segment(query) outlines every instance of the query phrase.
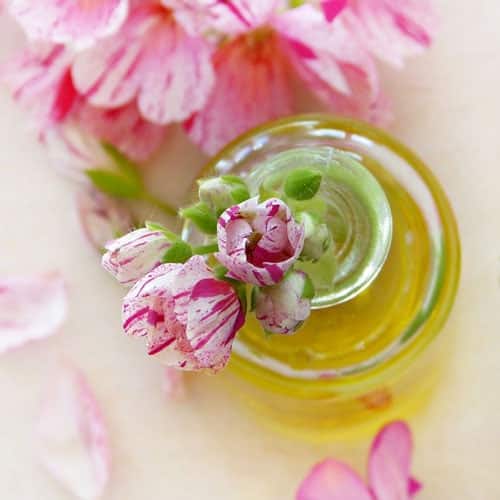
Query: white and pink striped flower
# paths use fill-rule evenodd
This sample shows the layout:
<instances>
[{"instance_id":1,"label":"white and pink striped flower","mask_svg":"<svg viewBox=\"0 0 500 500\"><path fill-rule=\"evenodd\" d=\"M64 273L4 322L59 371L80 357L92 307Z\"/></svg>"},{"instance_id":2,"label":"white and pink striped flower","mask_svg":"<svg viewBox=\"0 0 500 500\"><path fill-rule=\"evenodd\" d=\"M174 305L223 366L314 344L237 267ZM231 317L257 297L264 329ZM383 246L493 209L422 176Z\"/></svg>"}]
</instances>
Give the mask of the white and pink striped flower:
<instances>
[{"instance_id":1,"label":"white and pink striped flower","mask_svg":"<svg viewBox=\"0 0 500 500\"><path fill-rule=\"evenodd\" d=\"M254 300L255 314L257 319L265 331L269 333L285 334L286 335L295 333L302 324L310 315L311 301L314 294L314 290L311 282L307 275L301 271L293 271L286 275L283 280L274 286L262 288L255 288L253 300Z\"/></svg>"},{"instance_id":2,"label":"white and pink striped flower","mask_svg":"<svg viewBox=\"0 0 500 500\"><path fill-rule=\"evenodd\" d=\"M24 29L27 35L32 39L72 45L78 48L90 45L98 39L109 36L119 29L128 15L129 0L6 0L10 12Z\"/></svg>"},{"instance_id":3,"label":"white and pink striped flower","mask_svg":"<svg viewBox=\"0 0 500 500\"><path fill-rule=\"evenodd\" d=\"M217 231L219 250L215 255L219 262L229 270L228 276L241 281L259 286L268 286L278 283L300 255L304 242L304 228L295 221L288 206L281 200L274 198L259 204L257 198L253 198L228 209L219 217Z\"/></svg>"},{"instance_id":4,"label":"white and pink striped flower","mask_svg":"<svg viewBox=\"0 0 500 500\"><path fill-rule=\"evenodd\" d=\"M211 62L212 46L205 38L188 32L175 16L175 12L157 2L146 1L138 4L132 9L128 18L119 33L102 41L96 46L77 55L72 70L73 80L78 91L94 106L113 109L137 100L137 105L143 117L154 123L162 125L172 122L184 120L204 106L214 82L213 68Z\"/></svg>"},{"instance_id":5,"label":"white and pink striped flower","mask_svg":"<svg viewBox=\"0 0 500 500\"><path fill-rule=\"evenodd\" d=\"M305 5L292 9L282 9L281 1L268 1L246 2L242 0L214 2L213 10L217 13L217 26L233 36L228 42L221 44L214 56L216 84L204 108L189 119L185 125L189 136L209 154L213 154L224 144L247 129L270 119L292 113L291 84L294 74L299 77L336 113L352 115L381 123L387 119L386 104L381 92L375 65L366 50L338 16L333 25L328 22L320 9L312 5ZM342 12L342 5L338 5L335 11L330 5L329 18Z\"/></svg>"},{"instance_id":6,"label":"white and pink striped flower","mask_svg":"<svg viewBox=\"0 0 500 500\"><path fill-rule=\"evenodd\" d=\"M369 456L368 469L368 476L369 488L365 485L360 476L348 466L334 459L327 459L314 466L300 486L295 500L408 500L414 497L421 488L420 483L413 478L410 473L412 446L413 448L411 432L405 422L397 421L389 424L382 428L373 441Z\"/></svg>"},{"instance_id":7,"label":"white and pink striped flower","mask_svg":"<svg viewBox=\"0 0 500 500\"><path fill-rule=\"evenodd\" d=\"M214 278L213 274L201 256L194 256L184 264L165 264L158 267L135 284L124 299L123 310L123 327L127 335L147 337L148 353L158 358L166 365L186 370L202 370L207 369L215 372L225 367L231 352L233 339L243 324L245 315L244 308L235 290L229 283Z\"/></svg>"},{"instance_id":8,"label":"white and pink striped flower","mask_svg":"<svg viewBox=\"0 0 500 500\"><path fill-rule=\"evenodd\" d=\"M142 228L131 232L113 241L108 242L106 245L107 252L102 256L102 266L116 278L118 282L124 285L131 286L151 271L162 263L162 258L167 250L172 244L161 231L152 231L146 228Z\"/></svg>"}]
</instances>

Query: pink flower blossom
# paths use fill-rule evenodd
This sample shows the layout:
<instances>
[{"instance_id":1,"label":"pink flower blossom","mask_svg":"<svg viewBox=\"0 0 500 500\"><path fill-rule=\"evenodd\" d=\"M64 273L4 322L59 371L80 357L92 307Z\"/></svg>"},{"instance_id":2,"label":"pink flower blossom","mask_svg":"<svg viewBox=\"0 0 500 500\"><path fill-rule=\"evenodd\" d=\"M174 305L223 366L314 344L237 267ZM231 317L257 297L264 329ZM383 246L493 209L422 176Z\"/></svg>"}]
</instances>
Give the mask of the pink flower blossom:
<instances>
[{"instance_id":1,"label":"pink flower blossom","mask_svg":"<svg viewBox=\"0 0 500 500\"><path fill-rule=\"evenodd\" d=\"M244 323L244 310L236 292L229 283L215 279L212 273L201 256L194 256L184 264L166 264L159 266L135 284L124 299L123 312L123 326L126 334L136 336L147 336L148 354L157 356L167 366L188 370L199 370L208 369L215 372L223 368L229 359L234 336Z\"/></svg>"},{"instance_id":2,"label":"pink flower blossom","mask_svg":"<svg viewBox=\"0 0 500 500\"><path fill-rule=\"evenodd\" d=\"M294 220L288 207L283 201L273 198L259 204L257 198L253 198L228 209L218 219L217 234L219 250L215 255L221 264L229 269L228 277L259 286L269 286L279 282L301 253L304 242L304 228Z\"/></svg>"},{"instance_id":3,"label":"pink flower blossom","mask_svg":"<svg viewBox=\"0 0 500 500\"><path fill-rule=\"evenodd\" d=\"M269 333L285 334L293 334L310 315L311 298L314 294L314 290L310 281L306 274L300 271L293 271L285 276L283 280L274 286L258 289L256 288L254 293L255 313L257 319L265 331Z\"/></svg>"},{"instance_id":4,"label":"pink flower blossom","mask_svg":"<svg viewBox=\"0 0 500 500\"><path fill-rule=\"evenodd\" d=\"M161 231L152 231L146 228L142 228L131 232L113 241L108 241L106 248L107 252L103 255L102 262L103 267L115 277L121 284L130 286L134 284L155 268L162 263L162 258L167 250L172 244Z\"/></svg>"},{"instance_id":5,"label":"pink flower blossom","mask_svg":"<svg viewBox=\"0 0 500 500\"><path fill-rule=\"evenodd\" d=\"M225 16L218 20L218 27L223 26L233 37L227 42L221 44L214 57L216 84L205 107L186 122L186 129L190 137L208 153L213 154L224 144L240 133L266 120L291 113L292 108L290 82L296 74L336 113L352 115L381 123L388 118L386 103L381 93L375 65L365 49L347 28L340 17L330 24L319 9L311 5L303 5L295 9L281 10L281 3L269 1L247 2L235 0L230 2L215 2L218 15L224 8Z\"/></svg>"},{"instance_id":6,"label":"pink flower blossom","mask_svg":"<svg viewBox=\"0 0 500 500\"><path fill-rule=\"evenodd\" d=\"M50 387L43 405L38 426L40 442L39 450L42 462L50 474L80 500L95 500L101 496L108 481L110 472L110 455L108 433L100 408L83 374L73 367L64 364L59 370Z\"/></svg>"},{"instance_id":7,"label":"pink flower blossom","mask_svg":"<svg viewBox=\"0 0 500 500\"><path fill-rule=\"evenodd\" d=\"M46 274L46 275L4 278L0 279L0 353L19 347L31 341L43 339L57 332L66 318L67 312L67 302L66 287L62 277L57 273Z\"/></svg>"},{"instance_id":8,"label":"pink flower blossom","mask_svg":"<svg viewBox=\"0 0 500 500\"><path fill-rule=\"evenodd\" d=\"M125 233L132 227L133 223L131 215L127 208L117 200L113 199L89 186L80 190L77 195L77 206L79 221L85 236L91 245L99 251L103 250L106 244L120 235Z\"/></svg>"},{"instance_id":9,"label":"pink flower blossom","mask_svg":"<svg viewBox=\"0 0 500 500\"><path fill-rule=\"evenodd\" d=\"M77 47L88 46L100 38L109 36L119 29L127 17L129 4L129 0L9 0L8 6L11 13L24 29L29 37L33 39L73 45Z\"/></svg>"},{"instance_id":10,"label":"pink flower blossom","mask_svg":"<svg viewBox=\"0 0 500 500\"><path fill-rule=\"evenodd\" d=\"M412 498L421 488L421 484L411 477L410 472L412 445L411 431L403 421L397 421L387 425L377 434L370 451L368 467L368 479L370 487L365 486L362 479L348 466L333 459L327 459L315 466L301 484L296 496L296 500L404 500Z\"/></svg>"},{"instance_id":11,"label":"pink flower blossom","mask_svg":"<svg viewBox=\"0 0 500 500\"><path fill-rule=\"evenodd\" d=\"M437 25L437 18L430 0L349 0L348 6L342 13L340 17L346 24L351 32L360 39L366 49L379 58L401 68L406 57L418 54L429 47L436 31Z\"/></svg>"},{"instance_id":12,"label":"pink flower blossom","mask_svg":"<svg viewBox=\"0 0 500 500\"><path fill-rule=\"evenodd\" d=\"M205 105L208 94L212 87L214 79L211 61L211 45L202 37L189 34L177 20L171 10L158 4L145 2L132 10L127 21L119 33L103 41L94 47L77 55L72 72L76 88L92 105L108 108L120 107L136 99L139 110L144 117L153 123L164 124L185 119Z\"/></svg>"}]
</instances>

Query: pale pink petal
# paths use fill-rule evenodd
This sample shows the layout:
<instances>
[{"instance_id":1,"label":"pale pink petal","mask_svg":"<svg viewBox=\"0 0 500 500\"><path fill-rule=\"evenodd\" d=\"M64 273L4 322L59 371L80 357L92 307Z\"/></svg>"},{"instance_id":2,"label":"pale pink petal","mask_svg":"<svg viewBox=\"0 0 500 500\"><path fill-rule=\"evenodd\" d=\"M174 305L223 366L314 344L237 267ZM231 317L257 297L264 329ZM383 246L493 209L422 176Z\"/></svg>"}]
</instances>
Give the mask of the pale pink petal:
<instances>
[{"instance_id":1,"label":"pale pink petal","mask_svg":"<svg viewBox=\"0 0 500 500\"><path fill-rule=\"evenodd\" d=\"M288 67L285 55L281 51L280 44L275 34L270 31L259 38L252 39L253 34L243 35L221 46L213 57L216 74L216 84L204 108L193 116L185 125L190 138L208 154L214 154L223 146L240 134L261 123L291 113L291 100Z\"/></svg>"},{"instance_id":2,"label":"pale pink petal","mask_svg":"<svg viewBox=\"0 0 500 500\"><path fill-rule=\"evenodd\" d=\"M10 12L22 26L30 38L44 40L64 44L69 44L79 47L90 45L97 39L111 35L118 30L127 17L129 0L10 0L9 5Z\"/></svg>"},{"instance_id":3,"label":"pale pink petal","mask_svg":"<svg viewBox=\"0 0 500 500\"><path fill-rule=\"evenodd\" d=\"M110 467L110 454L107 429L99 406L83 374L74 368L66 365L59 370L57 377L53 380L43 405L38 427L40 440L40 455L43 464L51 474L56 479L74 495L81 500L92 500L100 498L109 479Z\"/></svg>"},{"instance_id":4,"label":"pale pink petal","mask_svg":"<svg viewBox=\"0 0 500 500\"><path fill-rule=\"evenodd\" d=\"M327 23L320 12L308 4L276 16L273 20L273 25L280 33L283 39L283 45L289 56L290 60L298 74L310 88L314 92L336 113L360 118L384 125L391 118L386 99L381 92L377 71L374 62L366 50L356 39L348 29L341 14L335 21L333 26ZM296 43L309 49L310 53L305 53L304 49L297 50Z\"/></svg>"},{"instance_id":5,"label":"pale pink petal","mask_svg":"<svg viewBox=\"0 0 500 500\"><path fill-rule=\"evenodd\" d=\"M138 162L146 162L157 151L165 139L167 131L166 127L150 123L141 116L135 103L112 109L102 109L83 103L75 112L74 116L82 130L90 134L98 139L112 144L131 159Z\"/></svg>"},{"instance_id":6,"label":"pale pink petal","mask_svg":"<svg viewBox=\"0 0 500 500\"><path fill-rule=\"evenodd\" d=\"M175 400L183 398L185 395L185 376L183 372L175 368L174 368L168 366L163 369L162 388L164 393L169 400Z\"/></svg>"},{"instance_id":7,"label":"pale pink petal","mask_svg":"<svg viewBox=\"0 0 500 500\"><path fill-rule=\"evenodd\" d=\"M348 466L333 459L327 459L314 466L300 486L296 496L296 500L374 500L360 477Z\"/></svg>"},{"instance_id":8,"label":"pale pink petal","mask_svg":"<svg viewBox=\"0 0 500 500\"><path fill-rule=\"evenodd\" d=\"M216 372L225 366L231 353L232 343L237 332L244 325L244 312L240 301L236 292L230 284L224 281L209 278L198 281L194 287L191 294L188 309L188 317L186 333L186 337L200 368L207 368Z\"/></svg>"},{"instance_id":9,"label":"pale pink petal","mask_svg":"<svg viewBox=\"0 0 500 500\"><path fill-rule=\"evenodd\" d=\"M97 250L102 251L107 243L124 234L132 227L133 223L132 217L130 211L120 202L102 193L91 187L87 187L80 190L77 195L76 199L79 221L84 234L89 243Z\"/></svg>"},{"instance_id":10,"label":"pale pink petal","mask_svg":"<svg viewBox=\"0 0 500 500\"><path fill-rule=\"evenodd\" d=\"M413 446L411 432L408 426L403 421L396 421L385 426L377 435L372 445L370 452L368 467L368 474L370 487L378 500L403 500L410 498L410 490L414 493L418 490L414 481L410 476L411 456Z\"/></svg>"},{"instance_id":11,"label":"pale pink petal","mask_svg":"<svg viewBox=\"0 0 500 500\"><path fill-rule=\"evenodd\" d=\"M106 243L106 252L102 258L102 266L111 274L116 278L119 283L130 286L132 285L162 263L162 259L166 251L172 244L161 231L154 231L144 228L140 228L116 239L109 239Z\"/></svg>"},{"instance_id":12,"label":"pale pink petal","mask_svg":"<svg viewBox=\"0 0 500 500\"><path fill-rule=\"evenodd\" d=\"M37 128L42 131L51 125L62 122L74 107L78 97L72 82L70 71L70 67L73 57L70 51L59 45L40 43L28 48L16 55L1 68L0 76L12 93L14 99L20 103L22 107L28 110L34 121Z\"/></svg>"},{"instance_id":13,"label":"pale pink petal","mask_svg":"<svg viewBox=\"0 0 500 500\"><path fill-rule=\"evenodd\" d=\"M321 0L321 7L323 11L325 17L328 22L331 22L345 7L348 3L349 0Z\"/></svg>"},{"instance_id":14,"label":"pale pink petal","mask_svg":"<svg viewBox=\"0 0 500 500\"><path fill-rule=\"evenodd\" d=\"M203 106L212 87L214 79L211 61L211 45L202 38L189 35L175 20L171 13L161 7L146 5L135 9L120 33L103 41L97 46L82 53L77 56L72 72L76 87L93 105L108 108L115 108L128 103L136 98L142 115L148 120L161 125L185 119Z\"/></svg>"},{"instance_id":15,"label":"pale pink petal","mask_svg":"<svg viewBox=\"0 0 500 500\"><path fill-rule=\"evenodd\" d=\"M405 58L422 52L429 47L437 29L437 18L431 0L351 0L348 8L342 12L341 17L349 27L353 34L361 40L366 49L381 59L397 66L402 66Z\"/></svg>"},{"instance_id":16,"label":"pale pink petal","mask_svg":"<svg viewBox=\"0 0 500 500\"><path fill-rule=\"evenodd\" d=\"M65 283L60 274L56 273L46 274L46 275L4 278L0 279L0 353L19 347L31 341L43 339L57 332L66 318L67 310L67 297Z\"/></svg>"}]
</instances>

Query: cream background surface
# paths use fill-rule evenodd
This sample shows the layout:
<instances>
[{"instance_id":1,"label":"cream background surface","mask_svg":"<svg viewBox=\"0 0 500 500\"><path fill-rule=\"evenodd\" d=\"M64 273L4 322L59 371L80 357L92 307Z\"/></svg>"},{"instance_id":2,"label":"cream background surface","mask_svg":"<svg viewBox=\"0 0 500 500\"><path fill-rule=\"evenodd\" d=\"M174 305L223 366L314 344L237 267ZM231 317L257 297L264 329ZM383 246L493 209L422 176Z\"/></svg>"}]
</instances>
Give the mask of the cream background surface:
<instances>
[{"instance_id":1,"label":"cream background surface","mask_svg":"<svg viewBox=\"0 0 500 500\"><path fill-rule=\"evenodd\" d=\"M369 441L312 445L283 438L258 426L225 392L216 378L194 377L189 380L188 397L184 403L169 403L161 393L161 369L145 357L140 347L120 334L119 308L122 291L98 266L96 255L82 238L73 209L73 186L49 168L46 155L26 126L27 120L2 89L0 95L0 275L60 269L70 285L70 316L60 335L3 356L0 360L0 498L12 500L62 500L71 498L37 463L34 442L34 428L40 399L57 359L68 356L87 374L109 423L114 457L112 478L104 500L192 500L201 498L223 500L291 500L298 484L313 462L331 454L363 471ZM440 0L442 30L432 52L412 61L404 72L385 71L386 89L393 99L397 118L391 131L420 154L443 183L455 209L460 226L463 248L463 274L456 304L446 328L450 342L450 366L428 408L411 421L416 441L414 472L425 484L420 500L500 500L499 464L500 430L500 136L498 121L500 113L500 6L496 0ZM174 191L179 201L204 160L175 129L155 165L171 172L163 191ZM0 21L0 59L20 45L22 37L4 17ZM150 176L153 183L158 167Z\"/></svg>"}]
</instances>

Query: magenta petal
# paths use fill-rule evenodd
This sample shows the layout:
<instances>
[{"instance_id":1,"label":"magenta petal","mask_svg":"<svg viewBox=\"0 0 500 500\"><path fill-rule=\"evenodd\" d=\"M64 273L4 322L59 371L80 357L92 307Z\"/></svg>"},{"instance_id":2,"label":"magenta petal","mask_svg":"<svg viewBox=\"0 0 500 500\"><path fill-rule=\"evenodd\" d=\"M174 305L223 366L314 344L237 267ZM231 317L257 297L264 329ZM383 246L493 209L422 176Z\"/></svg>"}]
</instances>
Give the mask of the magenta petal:
<instances>
[{"instance_id":1,"label":"magenta petal","mask_svg":"<svg viewBox=\"0 0 500 500\"><path fill-rule=\"evenodd\" d=\"M410 498L412 498L423 488L422 483L421 483L416 479L412 477L410 477L408 481L408 491Z\"/></svg>"},{"instance_id":2,"label":"magenta petal","mask_svg":"<svg viewBox=\"0 0 500 500\"><path fill-rule=\"evenodd\" d=\"M67 310L67 297L65 284L61 275L56 272L44 275L27 277L14 277L0 279L0 353L16 348L28 342L41 339L56 333L66 318Z\"/></svg>"},{"instance_id":3,"label":"magenta petal","mask_svg":"<svg viewBox=\"0 0 500 500\"><path fill-rule=\"evenodd\" d=\"M51 474L56 479L79 499L92 500L100 497L108 481L110 469L110 455L107 430L98 404L83 374L73 367L63 365L55 378L42 408L38 427L40 440L40 456L43 464Z\"/></svg>"},{"instance_id":4,"label":"magenta petal","mask_svg":"<svg viewBox=\"0 0 500 500\"><path fill-rule=\"evenodd\" d=\"M344 464L333 459L327 459L313 467L300 486L296 496L296 500L373 500L369 491L359 476L351 468Z\"/></svg>"},{"instance_id":5,"label":"magenta petal","mask_svg":"<svg viewBox=\"0 0 500 500\"><path fill-rule=\"evenodd\" d=\"M347 0L323 0L321 3L322 10L327 21L330 22L344 9L347 4Z\"/></svg>"},{"instance_id":6,"label":"magenta petal","mask_svg":"<svg viewBox=\"0 0 500 500\"><path fill-rule=\"evenodd\" d=\"M412 439L411 432L407 424L401 421L396 421L385 426L377 435L372 445L370 452L368 467L369 484L378 500L399 500L408 498L412 447Z\"/></svg>"}]
</instances>

